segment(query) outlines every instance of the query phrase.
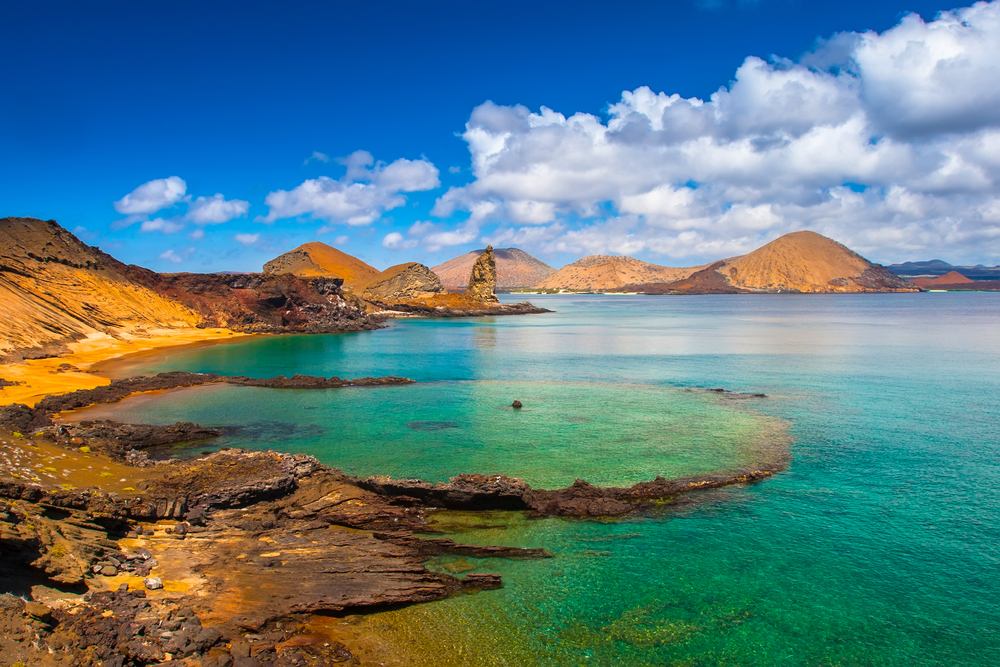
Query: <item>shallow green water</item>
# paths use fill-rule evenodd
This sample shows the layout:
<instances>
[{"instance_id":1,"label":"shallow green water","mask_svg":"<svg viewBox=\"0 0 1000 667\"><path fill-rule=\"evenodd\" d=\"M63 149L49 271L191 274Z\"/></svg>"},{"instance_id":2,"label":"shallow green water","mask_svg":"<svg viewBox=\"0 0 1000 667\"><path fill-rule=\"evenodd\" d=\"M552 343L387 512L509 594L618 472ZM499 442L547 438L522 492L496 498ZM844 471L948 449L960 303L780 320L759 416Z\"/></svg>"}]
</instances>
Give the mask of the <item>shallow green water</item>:
<instances>
[{"instance_id":1,"label":"shallow green water","mask_svg":"<svg viewBox=\"0 0 1000 667\"><path fill-rule=\"evenodd\" d=\"M79 413L79 418L111 418L138 423L169 423L191 421L208 426L242 425L237 431L212 442L208 449L237 445L309 453L352 474L420 478L438 482L460 473L506 474L521 477L537 488L561 488L580 478L598 485L629 485L658 476L679 477L740 468L779 459L789 444L783 421L753 411L754 400L731 401L711 394L645 385L568 382L462 381L379 388L355 388L340 390L280 390L219 386L176 391L164 395L136 396L116 406L103 406ZM517 397L525 406L515 411L510 405Z\"/></svg>"},{"instance_id":2,"label":"shallow green water","mask_svg":"<svg viewBox=\"0 0 1000 667\"><path fill-rule=\"evenodd\" d=\"M496 527L470 527L458 517L443 517L459 539L550 548L558 557L543 562L473 561L478 571L500 571L508 584L503 590L392 612L401 625L386 636L408 636L397 628L416 624L440 646L443 664L539 665L1000 665L1000 300L993 294L738 296L664 298L532 297L558 314L457 322L407 321L387 331L345 336L285 337L176 353L150 370L179 369L253 374L404 375L458 392L483 391L498 420L513 416L498 407L534 387L581 388L581 403L602 402L588 391L616 396L618 412L582 411L602 424L609 443L639 423L630 446L607 444L605 452L579 452L579 464L598 471L648 433L666 433L661 442L677 443L704 427L684 450L694 458L683 461L664 451L617 468L660 470L729 464L768 440L731 426L770 429L780 420L790 423L793 460L789 470L757 485L712 493L701 502L615 523L497 517ZM718 386L772 396L751 405L733 405L675 388ZM234 416L266 421L270 402L226 402L204 406L229 424ZM432 421L451 410L434 388L415 393L417 421ZM639 404L665 402L674 416L649 424L621 402L635 393ZM454 437L465 428L470 442L502 442L488 426L412 432L414 436ZM412 461L445 477L449 446ZM366 464L391 466L397 447L365 455ZM353 416L313 421L322 428L348 430ZM389 421L392 402L380 398L369 419ZM716 440L729 443L715 452L701 452L696 439ZM481 461L484 451L459 451L457 459ZM542 430L581 428L551 419Z\"/></svg>"}]
</instances>

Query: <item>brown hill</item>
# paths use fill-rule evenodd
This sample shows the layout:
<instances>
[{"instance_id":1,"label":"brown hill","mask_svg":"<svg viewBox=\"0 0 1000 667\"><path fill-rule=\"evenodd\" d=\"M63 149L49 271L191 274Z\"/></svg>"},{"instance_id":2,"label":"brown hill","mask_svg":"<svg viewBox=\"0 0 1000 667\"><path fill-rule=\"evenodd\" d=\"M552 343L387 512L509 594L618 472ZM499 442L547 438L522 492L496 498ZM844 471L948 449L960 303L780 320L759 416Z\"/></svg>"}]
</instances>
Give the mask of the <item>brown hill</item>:
<instances>
[{"instance_id":1,"label":"brown hill","mask_svg":"<svg viewBox=\"0 0 1000 667\"><path fill-rule=\"evenodd\" d=\"M518 248L493 249L497 272L497 288L502 290L531 287L551 276L557 270ZM465 289L469 282L473 266L485 250L475 250L433 267L432 271L438 275L445 287L453 289Z\"/></svg>"},{"instance_id":2,"label":"brown hill","mask_svg":"<svg viewBox=\"0 0 1000 667\"><path fill-rule=\"evenodd\" d=\"M880 265L874 264L837 242L811 231L789 233L746 255L727 260L717 270L731 286L757 291L833 292L860 292L913 291L917 288Z\"/></svg>"},{"instance_id":3,"label":"brown hill","mask_svg":"<svg viewBox=\"0 0 1000 667\"><path fill-rule=\"evenodd\" d=\"M951 271L936 278L918 278L910 279L910 282L922 288L929 289L940 287L959 285L968 285L976 282L956 271Z\"/></svg>"},{"instance_id":4,"label":"brown hill","mask_svg":"<svg viewBox=\"0 0 1000 667\"><path fill-rule=\"evenodd\" d=\"M675 268L659 266L625 256L612 256L594 255L565 266L535 286L541 289L555 289L581 291L614 291L630 285L654 283L668 283L686 278L703 267Z\"/></svg>"},{"instance_id":5,"label":"brown hill","mask_svg":"<svg viewBox=\"0 0 1000 667\"><path fill-rule=\"evenodd\" d=\"M0 357L11 355L14 351L40 347L100 332L112 334L150 328L194 327L202 318L190 309L143 286L125 275L127 267L98 249L89 247L55 222L26 218L2 218L0 222Z\"/></svg>"},{"instance_id":6,"label":"brown hill","mask_svg":"<svg viewBox=\"0 0 1000 667\"><path fill-rule=\"evenodd\" d=\"M379 274L378 270L362 261L326 244L319 242L308 242L266 263L263 267L263 274L268 275L291 274L301 278L332 277L343 279L345 287L354 289L372 280Z\"/></svg>"},{"instance_id":7,"label":"brown hill","mask_svg":"<svg viewBox=\"0 0 1000 667\"><path fill-rule=\"evenodd\" d=\"M214 326L249 332L318 332L353 331L377 327L358 304L342 296L340 278L300 278L293 275L231 274L161 274L135 265L126 265L96 248L88 246L55 222L25 218L0 218L0 357L9 361L49 355L61 349L64 343L95 333L143 336L147 330Z\"/></svg>"}]
</instances>

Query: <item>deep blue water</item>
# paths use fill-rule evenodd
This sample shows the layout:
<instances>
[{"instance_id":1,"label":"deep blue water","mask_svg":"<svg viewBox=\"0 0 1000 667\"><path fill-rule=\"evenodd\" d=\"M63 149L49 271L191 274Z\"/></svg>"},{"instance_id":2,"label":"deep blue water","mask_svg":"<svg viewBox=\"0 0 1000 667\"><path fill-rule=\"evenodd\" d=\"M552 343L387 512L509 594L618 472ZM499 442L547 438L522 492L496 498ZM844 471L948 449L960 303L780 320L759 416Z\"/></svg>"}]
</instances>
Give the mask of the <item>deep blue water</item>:
<instances>
[{"instance_id":1,"label":"deep blue water","mask_svg":"<svg viewBox=\"0 0 1000 667\"><path fill-rule=\"evenodd\" d=\"M1000 665L1000 294L950 294L659 297L531 296L534 302L558 311L548 315L470 320L411 320L394 322L389 330L338 336L285 336L169 353L130 370L189 370L264 376L298 373L347 377L402 375L446 389L453 381L483 381L524 393L533 385L587 386L608 437L639 420L622 391L659 392L676 413L669 431L645 418L651 438L682 442L689 453L726 430L719 424L785 425L793 439L790 469L757 485L709 494L701 502L612 523L496 517L496 528L470 527L462 515L441 517L459 539L546 547L558 556L545 562L475 561L478 571L501 571L508 583L504 590L394 612L364 621L399 647L434 636L441 655L426 664L789 665ZM207 403L173 395L127 408L135 418L167 420L188 415L288 420L289 398L247 398L227 389ZM351 435L336 428L337 410L314 422L326 432L300 439L334 466L340 456L361 467L379 465L413 440L355 460L343 453ZM747 406L688 404L690 386L767 393L769 398ZM418 391L404 410L446 418L440 392ZM446 440L431 457L413 459L445 476L450 463L470 461L468 451L449 459ZM475 406L494 415L505 393L487 392L489 399L468 398L462 419L476 421ZM599 460L581 452L581 464L602 470L628 453L627 446ZM378 398L376 420L409 418L396 403ZM545 463L514 454L503 472L534 471ZM351 397L349 419L366 419L364 399ZM746 446L747 438L733 436L730 455ZM650 457L650 478L665 459ZM277 443L295 450L295 437ZM342 444L322 450L323 440Z\"/></svg>"}]
</instances>

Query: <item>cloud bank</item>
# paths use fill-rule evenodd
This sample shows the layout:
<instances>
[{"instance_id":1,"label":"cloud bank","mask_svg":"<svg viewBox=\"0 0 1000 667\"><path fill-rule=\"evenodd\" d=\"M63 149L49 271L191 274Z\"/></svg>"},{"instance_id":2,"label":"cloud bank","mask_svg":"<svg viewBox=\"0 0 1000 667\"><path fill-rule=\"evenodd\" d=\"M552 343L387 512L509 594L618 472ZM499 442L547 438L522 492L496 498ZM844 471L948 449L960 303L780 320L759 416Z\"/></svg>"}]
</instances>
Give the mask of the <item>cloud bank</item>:
<instances>
[{"instance_id":1,"label":"cloud bank","mask_svg":"<svg viewBox=\"0 0 1000 667\"><path fill-rule=\"evenodd\" d=\"M996 256L1000 249L1000 2L982 3L942 14L929 23L911 14L887 32L843 33L824 41L798 60L746 58L730 83L705 100L653 92L647 86L623 93L620 101L609 106L607 120L587 113L564 114L542 107L537 114L524 107L485 103L474 109L462 135L471 151L473 182L449 190L435 203L434 216L469 213L461 227L424 234L423 243L430 249L472 242L487 225L500 224L484 240L532 245L542 251L576 253L648 251L670 257L713 257L744 252L780 234L808 227L879 258L913 257L975 247ZM363 224L394 195L384 195L373 206L356 205L348 214ZM292 211L318 209L310 204L287 207ZM301 194L305 195L326 191L317 184ZM351 186L332 181L331 193Z\"/></svg>"}]
</instances>

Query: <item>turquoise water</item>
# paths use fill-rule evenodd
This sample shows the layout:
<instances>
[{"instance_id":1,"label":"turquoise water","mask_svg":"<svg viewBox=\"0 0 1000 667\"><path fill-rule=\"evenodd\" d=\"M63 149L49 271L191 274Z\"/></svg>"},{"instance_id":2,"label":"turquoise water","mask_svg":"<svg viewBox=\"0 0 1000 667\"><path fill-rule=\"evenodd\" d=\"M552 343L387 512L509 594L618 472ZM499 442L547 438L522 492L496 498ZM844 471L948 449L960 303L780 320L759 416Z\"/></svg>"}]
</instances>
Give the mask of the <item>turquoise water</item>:
<instances>
[{"instance_id":1,"label":"turquoise water","mask_svg":"<svg viewBox=\"0 0 1000 667\"><path fill-rule=\"evenodd\" d=\"M143 370L176 369L269 375L300 373L349 376L397 374L453 388L493 387L480 405L508 417L498 406L537 387L581 388L598 411L611 438L617 422L636 427L620 397L638 392L641 404L665 401L676 416L633 433L663 434L662 443L683 443L645 458L652 468L714 466L755 455L771 437L750 437L734 423L769 429L788 423L793 460L788 470L755 486L718 491L695 503L613 523L495 517L492 526L457 515L440 518L457 539L546 547L558 556L544 562L473 561L471 567L503 573L508 586L498 591L415 607L370 619L371 628L400 646L430 635L441 655L426 664L513 665L1000 665L1000 375L1000 294L922 294L900 295L644 297L531 297L558 313L540 316L458 321L404 321L387 331L340 336L284 337L171 353ZM682 388L716 387L771 396L751 405L710 399ZM717 452L683 460L711 437L712 428L730 441ZM629 448L609 445L606 452L579 460L595 471ZM249 415L245 405L214 406L226 419ZM410 432L415 436L458 432L455 428ZM439 391L425 390L426 401L442 400ZM266 408L257 407L254 419L267 420ZM332 418L316 425L336 430Z\"/></svg>"}]
</instances>

